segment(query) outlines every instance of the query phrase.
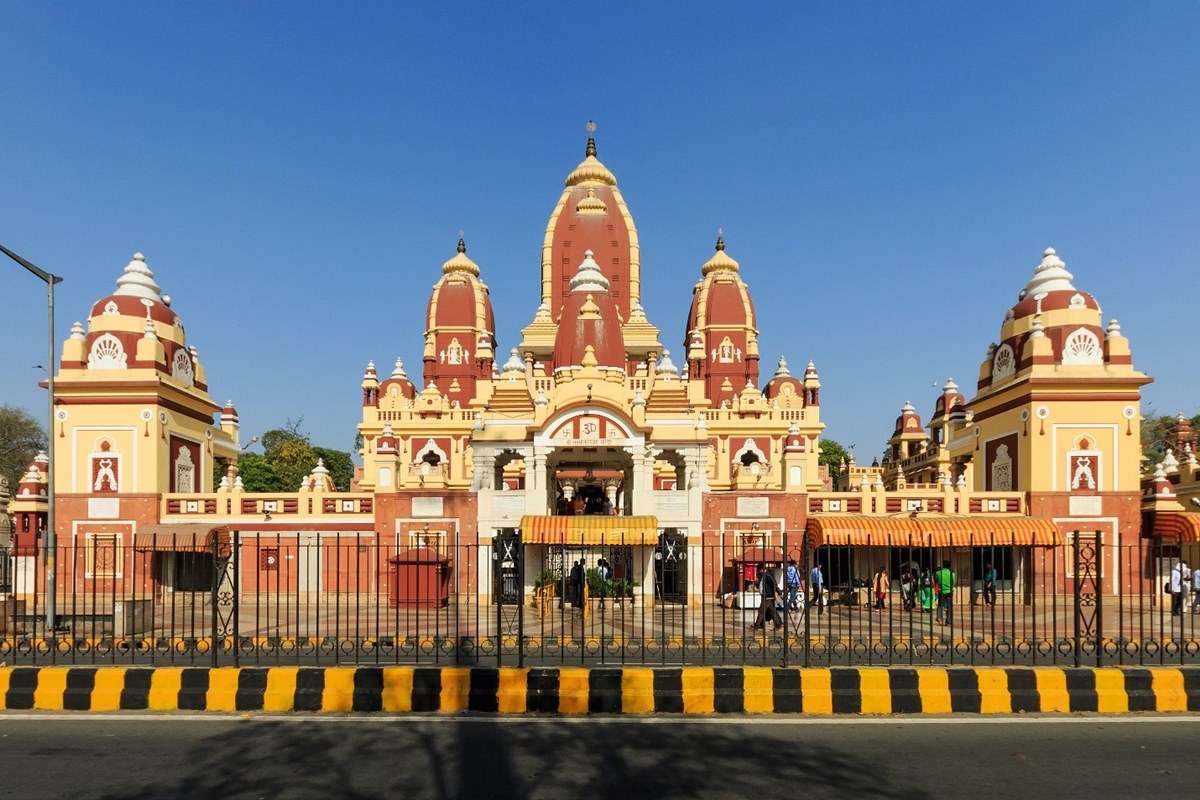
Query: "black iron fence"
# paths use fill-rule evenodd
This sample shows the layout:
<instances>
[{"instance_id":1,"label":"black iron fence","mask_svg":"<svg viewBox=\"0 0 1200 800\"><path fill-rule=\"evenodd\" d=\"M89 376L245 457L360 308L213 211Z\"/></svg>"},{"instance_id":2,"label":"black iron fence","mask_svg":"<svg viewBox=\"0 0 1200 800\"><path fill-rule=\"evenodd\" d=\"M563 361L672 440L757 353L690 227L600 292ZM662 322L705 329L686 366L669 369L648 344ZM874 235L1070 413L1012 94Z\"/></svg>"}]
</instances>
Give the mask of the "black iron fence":
<instances>
[{"instance_id":1,"label":"black iron fence","mask_svg":"<svg viewBox=\"0 0 1200 800\"><path fill-rule=\"evenodd\" d=\"M7 553L0 574L8 579L0 595L0 660L8 664L177 664L181 665L392 664L528 665L685 664L787 666L876 665L1124 665L1200 662L1200 572L1191 573L1185 548L1148 540L1113 545L1099 532L1080 531L1055 547L1013 546L971 539L947 548L890 543L814 547L803 533L715 532L692 538L670 529L653 540L604 535L587 544L526 542L516 530L471 543L432 537L405 546L378 544L371 535L238 534L163 546L100 535L55 548L58 577L54 620L46 619L45 553Z\"/></svg>"}]
</instances>

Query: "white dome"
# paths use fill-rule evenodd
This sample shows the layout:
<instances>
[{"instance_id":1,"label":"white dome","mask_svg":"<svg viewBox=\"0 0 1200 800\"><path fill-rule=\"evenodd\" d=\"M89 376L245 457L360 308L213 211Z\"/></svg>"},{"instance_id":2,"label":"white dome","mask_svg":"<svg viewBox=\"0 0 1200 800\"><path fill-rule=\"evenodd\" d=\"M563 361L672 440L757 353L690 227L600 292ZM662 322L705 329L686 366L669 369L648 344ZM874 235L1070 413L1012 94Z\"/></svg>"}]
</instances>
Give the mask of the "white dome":
<instances>
[{"instance_id":1,"label":"white dome","mask_svg":"<svg viewBox=\"0 0 1200 800\"><path fill-rule=\"evenodd\" d=\"M1043 259L1035 268L1034 273L1024 290L1026 296L1033 296L1045 292L1065 290L1076 290L1072 283L1073 275L1066 269L1066 265L1057 255L1054 247L1047 247L1044 252Z\"/></svg>"},{"instance_id":2,"label":"white dome","mask_svg":"<svg viewBox=\"0 0 1200 800\"><path fill-rule=\"evenodd\" d=\"M137 297L157 302L164 302L160 287L154 279L153 273L145 262L145 256L139 252L133 255L132 259L126 266L122 274L118 279L115 295Z\"/></svg>"}]
</instances>

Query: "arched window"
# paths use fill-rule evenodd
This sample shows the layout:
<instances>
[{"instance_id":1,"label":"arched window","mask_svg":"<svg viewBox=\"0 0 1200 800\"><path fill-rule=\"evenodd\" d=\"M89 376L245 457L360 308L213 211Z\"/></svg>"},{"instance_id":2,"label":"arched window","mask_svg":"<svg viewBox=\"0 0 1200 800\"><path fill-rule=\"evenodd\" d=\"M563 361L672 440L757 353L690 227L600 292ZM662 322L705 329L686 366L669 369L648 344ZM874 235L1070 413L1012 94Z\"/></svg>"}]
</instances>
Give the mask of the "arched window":
<instances>
[{"instance_id":1,"label":"arched window","mask_svg":"<svg viewBox=\"0 0 1200 800\"><path fill-rule=\"evenodd\" d=\"M171 370L172 376L184 384L189 386L193 385L194 379L194 374L192 362L186 350L180 348L175 353L172 361Z\"/></svg>"},{"instance_id":2,"label":"arched window","mask_svg":"<svg viewBox=\"0 0 1200 800\"><path fill-rule=\"evenodd\" d=\"M96 338L93 343L88 358L88 368L100 370L111 369L125 369L127 365L127 357L121 342L117 337L110 333L106 333Z\"/></svg>"},{"instance_id":3,"label":"arched window","mask_svg":"<svg viewBox=\"0 0 1200 800\"><path fill-rule=\"evenodd\" d=\"M1016 364L1015 354L1013 349L1010 344L1004 343L996 351L994 356L992 374L992 381L994 382L1005 379L1012 376L1015 372Z\"/></svg>"},{"instance_id":4,"label":"arched window","mask_svg":"<svg viewBox=\"0 0 1200 800\"><path fill-rule=\"evenodd\" d=\"M175 467L175 493L190 493L195 492L195 466L189 449L185 446L180 446Z\"/></svg>"},{"instance_id":5,"label":"arched window","mask_svg":"<svg viewBox=\"0 0 1200 800\"><path fill-rule=\"evenodd\" d=\"M1097 365L1103 363L1102 350L1098 337L1094 332L1084 328L1078 328L1067 336L1064 340L1061 363L1065 365Z\"/></svg>"}]
</instances>

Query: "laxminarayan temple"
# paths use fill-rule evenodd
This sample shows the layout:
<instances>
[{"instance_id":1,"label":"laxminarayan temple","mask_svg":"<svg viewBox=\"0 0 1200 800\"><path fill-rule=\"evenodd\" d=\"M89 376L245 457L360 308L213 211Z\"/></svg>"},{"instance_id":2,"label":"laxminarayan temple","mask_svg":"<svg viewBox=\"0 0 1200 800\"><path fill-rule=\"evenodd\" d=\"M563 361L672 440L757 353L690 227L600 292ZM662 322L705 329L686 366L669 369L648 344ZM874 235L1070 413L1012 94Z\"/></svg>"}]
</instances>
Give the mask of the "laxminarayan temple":
<instances>
[{"instance_id":1,"label":"laxminarayan temple","mask_svg":"<svg viewBox=\"0 0 1200 800\"><path fill-rule=\"evenodd\" d=\"M584 158L570 173L551 208L521 340L501 348L483 260L475 261L461 238L429 294L420 366L366 364L356 400L361 403L361 473L352 491L336 491L321 463L293 492L245 492L236 466L243 444L236 406L214 402L208 373L180 312L138 252L62 344L54 396L54 475L41 457L30 464L12 499L12 570L27 587L41 581L49 480L56 486L56 540L81 555L58 565L59 580L86 591L167 590L211 586L213 539L234 532L253 553L237 562L242 590L263 586L290 560L297 592L371 591L385 580L385 564L320 558L323 546L354 540L377 549L479 547L460 589L491 597L496 580L510 593L530 593L534 576L606 554L635 581L645 602L697 602L727 590L730 563L793 542L840 555L826 564L852 573L857 556L887 546L955 547L955 558L969 559L977 543L1004 553L996 564L1013 584L1066 576L1067 556L1054 576L1033 576L1031 550L1067 547L1077 534L1114 546L1152 537L1192 549L1200 535L1200 515L1186 510L1200 494L1195 435L1181 418L1173 449L1162 464L1142 464L1140 391L1151 379L1135 368L1129 340L1051 247L1026 275L1012 278L1013 304L1003 311L996 343L986 344L973 387L947 381L926 424L912 403L904 403L882 459L867 467L849 461L835 486L820 463L822 385L817 365L799 352L763 367L750 276L719 237L709 256L699 255L686 326L665 335L641 304L640 235L626 199L589 135ZM1128 563L1102 570L1108 588L1160 579L1157 565ZM523 576L504 574L514 547L524 555Z\"/></svg>"}]
</instances>

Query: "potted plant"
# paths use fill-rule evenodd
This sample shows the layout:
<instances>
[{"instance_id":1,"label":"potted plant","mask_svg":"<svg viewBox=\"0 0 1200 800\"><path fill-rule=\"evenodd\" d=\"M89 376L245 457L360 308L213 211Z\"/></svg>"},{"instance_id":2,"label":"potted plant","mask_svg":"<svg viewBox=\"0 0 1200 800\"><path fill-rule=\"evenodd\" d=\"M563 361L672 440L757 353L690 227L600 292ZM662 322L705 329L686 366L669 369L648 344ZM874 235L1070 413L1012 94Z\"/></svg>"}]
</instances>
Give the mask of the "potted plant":
<instances>
[{"instance_id":1,"label":"potted plant","mask_svg":"<svg viewBox=\"0 0 1200 800\"><path fill-rule=\"evenodd\" d=\"M531 607L548 606L551 600L556 596L558 581L552 570L546 569L538 574L533 583L533 592L531 600Z\"/></svg>"}]
</instances>

